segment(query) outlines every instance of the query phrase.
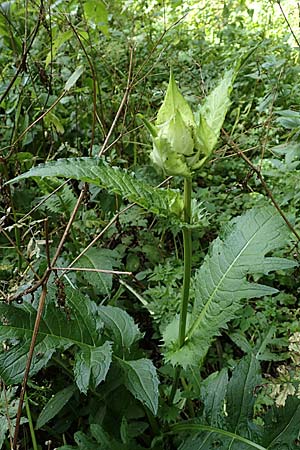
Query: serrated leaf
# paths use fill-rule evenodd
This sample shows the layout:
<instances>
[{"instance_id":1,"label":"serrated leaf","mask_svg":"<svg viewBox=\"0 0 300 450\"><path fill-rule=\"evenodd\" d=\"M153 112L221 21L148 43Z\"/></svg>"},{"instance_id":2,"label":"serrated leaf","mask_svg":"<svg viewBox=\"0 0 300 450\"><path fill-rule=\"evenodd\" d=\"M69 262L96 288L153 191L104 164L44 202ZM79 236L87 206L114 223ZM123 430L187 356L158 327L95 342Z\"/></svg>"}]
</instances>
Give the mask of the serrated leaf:
<instances>
[{"instance_id":1,"label":"serrated leaf","mask_svg":"<svg viewBox=\"0 0 300 450\"><path fill-rule=\"evenodd\" d=\"M262 208L254 208L231 222L223 239L218 238L213 242L211 249L202 266L195 274L193 281L195 290L195 300L192 313L190 317L185 345L179 350L178 345L178 337L176 333L176 318L167 328L164 335L167 350L165 354L167 360L174 365L179 364L184 366L201 364L214 337L220 334L221 329L234 317L241 304L241 300L275 294L278 290L271 287L254 283L247 280L247 274L268 273L272 270L294 268L298 263L284 258L274 258L264 256L270 252L283 246L288 236L288 230L284 221L273 207L267 206Z\"/></svg>"},{"instance_id":2,"label":"serrated leaf","mask_svg":"<svg viewBox=\"0 0 300 450\"><path fill-rule=\"evenodd\" d=\"M83 267L97 269L102 269L111 270L118 265L118 253L113 250L102 248L93 248L89 250L80 258L76 264L79 267ZM90 272L80 272L87 282L92 285L96 289L98 294L102 295L106 295L110 297L112 288L112 274L107 273L95 272Z\"/></svg>"},{"instance_id":3,"label":"serrated leaf","mask_svg":"<svg viewBox=\"0 0 300 450\"><path fill-rule=\"evenodd\" d=\"M101 347L86 347L76 354L75 359L74 372L76 383L80 391L86 394L89 388L94 389L105 379L112 360L112 350L110 342L105 342Z\"/></svg>"},{"instance_id":4,"label":"serrated leaf","mask_svg":"<svg viewBox=\"0 0 300 450\"><path fill-rule=\"evenodd\" d=\"M59 177L70 178L97 185L105 188L109 191L118 194L132 202L134 202L143 208L163 217L171 218L181 216L183 209L183 201L179 192L168 189L158 189L140 181L128 173L116 167L110 167L103 159L95 158L70 158L46 163L33 168L10 181L10 183L31 177Z\"/></svg>"},{"instance_id":5,"label":"serrated leaf","mask_svg":"<svg viewBox=\"0 0 300 450\"><path fill-rule=\"evenodd\" d=\"M36 426L36 430L42 427L58 414L61 410L68 402L73 395L76 389L74 385L71 385L58 392L52 397L50 399L44 407L39 415L37 419Z\"/></svg>"},{"instance_id":6,"label":"serrated leaf","mask_svg":"<svg viewBox=\"0 0 300 450\"><path fill-rule=\"evenodd\" d=\"M296 441L299 437L300 409L300 399L289 397L286 402L285 406L280 408L274 407L265 415L265 423L264 434L262 440L264 446L269 450L295 450L296 446Z\"/></svg>"},{"instance_id":7,"label":"serrated leaf","mask_svg":"<svg viewBox=\"0 0 300 450\"><path fill-rule=\"evenodd\" d=\"M131 345L138 340L143 336L138 327L134 322L134 320L129 316L127 312L117 307L107 306L98 306L98 313L101 319L105 326L105 329L110 331L112 333L114 344L122 350L130 349Z\"/></svg>"},{"instance_id":8,"label":"serrated leaf","mask_svg":"<svg viewBox=\"0 0 300 450\"><path fill-rule=\"evenodd\" d=\"M141 401L144 405L148 407L151 412L156 415L158 407L158 388L159 382L155 368L151 360L147 359L142 359L131 361L122 360L118 358L117 360L124 373L124 384L134 397Z\"/></svg>"},{"instance_id":9,"label":"serrated leaf","mask_svg":"<svg viewBox=\"0 0 300 450\"><path fill-rule=\"evenodd\" d=\"M66 293L66 308L58 308L53 301L48 299L40 326L31 367L30 375L37 373L49 360L54 352L59 349L64 350L73 345L79 347L76 356L78 360L74 367L77 385L85 392L90 383L93 388L103 380L108 369L109 353L109 342L103 350L101 332L103 324L97 314L97 306L86 297L81 295L78 291L67 288ZM0 353L0 375L7 384L19 383L22 379L26 362L36 314L35 308L29 303L8 305L1 303L0 308L1 323L0 328L0 338L6 341L11 348ZM78 371L78 366L81 361L85 371L82 375ZM81 375L85 377L83 382Z\"/></svg>"},{"instance_id":10,"label":"serrated leaf","mask_svg":"<svg viewBox=\"0 0 300 450\"><path fill-rule=\"evenodd\" d=\"M78 66L74 72L69 78L66 83L64 89L64 91L69 91L76 83L82 74L84 70L84 67L82 66Z\"/></svg>"}]
</instances>

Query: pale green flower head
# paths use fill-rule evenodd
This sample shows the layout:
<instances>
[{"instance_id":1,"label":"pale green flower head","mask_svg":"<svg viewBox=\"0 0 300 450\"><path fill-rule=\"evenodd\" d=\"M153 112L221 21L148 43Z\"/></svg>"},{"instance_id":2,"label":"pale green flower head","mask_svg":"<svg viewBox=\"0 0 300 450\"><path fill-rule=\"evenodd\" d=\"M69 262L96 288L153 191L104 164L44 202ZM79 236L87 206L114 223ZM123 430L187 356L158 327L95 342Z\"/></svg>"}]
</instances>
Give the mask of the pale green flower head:
<instances>
[{"instance_id":1,"label":"pale green flower head","mask_svg":"<svg viewBox=\"0 0 300 450\"><path fill-rule=\"evenodd\" d=\"M233 74L231 71L225 73L224 78L205 100L203 104L195 115L193 113L189 105L180 92L177 86L172 72L171 71L169 83L164 101L159 110L156 121L154 126L142 117L144 122L151 134L153 142L153 149L150 154L150 158L154 164L159 168L167 175L178 175L186 177L191 177L194 171L203 165L212 152L215 145L216 145L227 110L230 104L229 97L232 86Z\"/></svg>"}]
</instances>

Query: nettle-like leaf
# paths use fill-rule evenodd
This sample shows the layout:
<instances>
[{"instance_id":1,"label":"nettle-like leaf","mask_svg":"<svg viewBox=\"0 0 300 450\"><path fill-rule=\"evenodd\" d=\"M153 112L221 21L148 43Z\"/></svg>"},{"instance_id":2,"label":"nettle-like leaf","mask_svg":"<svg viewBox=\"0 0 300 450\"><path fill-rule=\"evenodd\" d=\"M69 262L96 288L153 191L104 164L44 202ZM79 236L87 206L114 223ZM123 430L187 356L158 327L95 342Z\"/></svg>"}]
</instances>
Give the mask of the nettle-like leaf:
<instances>
[{"instance_id":1,"label":"nettle-like leaf","mask_svg":"<svg viewBox=\"0 0 300 450\"><path fill-rule=\"evenodd\" d=\"M114 250L107 249L103 248L92 248L85 253L78 261L76 264L77 267L81 267L97 269L102 269L111 270L119 265L118 261L119 257L118 253ZM98 272L91 272L87 271L85 272L80 272L80 276L83 276L86 281L96 289L98 294L110 296L112 289L112 274L108 273Z\"/></svg>"},{"instance_id":2,"label":"nettle-like leaf","mask_svg":"<svg viewBox=\"0 0 300 450\"><path fill-rule=\"evenodd\" d=\"M151 412L156 415L158 407L158 388L159 382L155 368L151 360L147 359L142 359L130 361L122 360L118 358L117 360L124 373L124 384L134 397L141 401L144 405L148 407Z\"/></svg>"},{"instance_id":3,"label":"nettle-like leaf","mask_svg":"<svg viewBox=\"0 0 300 450\"><path fill-rule=\"evenodd\" d=\"M164 335L166 349L165 354L166 360L175 365L179 364L185 367L200 364L205 356L213 338L220 334L222 328L226 328L226 324L233 318L241 305L241 300L260 297L277 293L277 289L272 287L254 283L248 280L247 276L253 274L266 274L275 270L292 268L298 264L288 259L266 256L270 252L283 246L288 236L288 230L283 220L274 208L268 206L261 208L254 208L231 222L224 237L215 240L202 266L195 274L193 281L195 292L195 300L192 312L189 317L188 329L185 343L182 348L178 348L178 317L166 328Z\"/></svg>"},{"instance_id":4,"label":"nettle-like leaf","mask_svg":"<svg viewBox=\"0 0 300 450\"><path fill-rule=\"evenodd\" d=\"M113 338L114 345L121 350L129 350L133 343L137 341L142 338L143 334L139 330L138 326L134 322L131 316L125 311L120 308L116 307L108 306L98 306L98 313L101 319L104 324L107 331L110 332Z\"/></svg>"},{"instance_id":5,"label":"nettle-like leaf","mask_svg":"<svg viewBox=\"0 0 300 450\"><path fill-rule=\"evenodd\" d=\"M116 167L109 166L103 159L97 158L67 158L33 167L27 172L17 177L10 181L11 183L30 177L61 177L74 179L93 184L104 188L111 192L115 193L130 201L155 214L164 217L173 217L177 218L181 216L183 209L183 201L179 192L169 189L159 189L142 182L127 172Z\"/></svg>"},{"instance_id":6,"label":"nettle-like leaf","mask_svg":"<svg viewBox=\"0 0 300 450\"><path fill-rule=\"evenodd\" d=\"M112 350L110 341L103 344L102 331L103 324L97 314L97 306L87 298L81 295L77 290L66 289L67 303L65 311L56 306L53 301L47 302L41 323L34 352L30 375L37 373L41 368L45 366L56 350L64 350L74 345L78 347L74 368L75 381L80 391L86 393L89 387L94 388L105 378L111 362ZM8 348L0 354L0 376L8 384L19 383L22 379L27 359L36 313L36 309L29 303L8 305L1 303L0 308L1 323L0 328L0 338L5 340Z\"/></svg>"},{"instance_id":7,"label":"nettle-like leaf","mask_svg":"<svg viewBox=\"0 0 300 450\"><path fill-rule=\"evenodd\" d=\"M75 448L75 446L65 445L61 447L57 448L57 450L142 450L142 447L134 445L132 441L128 445L124 444L120 441L116 440L113 436L108 434L99 424L90 424L90 436L87 436L84 432L79 431L74 434L74 440L77 444Z\"/></svg>"}]
</instances>

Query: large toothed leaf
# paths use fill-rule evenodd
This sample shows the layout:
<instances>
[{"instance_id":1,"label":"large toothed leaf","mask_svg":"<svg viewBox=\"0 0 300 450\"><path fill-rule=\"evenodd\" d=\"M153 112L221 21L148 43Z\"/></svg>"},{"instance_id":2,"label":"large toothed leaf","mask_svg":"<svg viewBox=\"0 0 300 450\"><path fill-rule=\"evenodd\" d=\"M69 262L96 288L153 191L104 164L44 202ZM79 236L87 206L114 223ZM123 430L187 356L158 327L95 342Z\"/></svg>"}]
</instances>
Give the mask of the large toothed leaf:
<instances>
[{"instance_id":1,"label":"large toothed leaf","mask_svg":"<svg viewBox=\"0 0 300 450\"><path fill-rule=\"evenodd\" d=\"M121 367L124 373L124 384L134 397L141 401L154 415L157 413L158 405L158 385L159 383L156 370L151 360L142 358L144 359L129 361L118 359L118 363Z\"/></svg>"},{"instance_id":2,"label":"large toothed leaf","mask_svg":"<svg viewBox=\"0 0 300 450\"><path fill-rule=\"evenodd\" d=\"M178 324L175 319L167 328L164 334L166 349L165 358L174 364L186 365L199 365L205 356L213 338L220 334L221 329L234 317L241 304L241 300L275 294L278 290L269 286L253 283L247 279L247 275L256 274L267 274L273 270L293 268L296 264L293 260L282 258L276 258L265 256L270 252L283 246L288 235L288 230L282 218L274 208L267 206L262 208L255 208L231 222L223 239L217 238L212 245L211 249L202 266L196 273L193 280L195 291L195 300L192 313L189 318L188 330L185 345L179 350L178 345Z\"/></svg>"},{"instance_id":3,"label":"large toothed leaf","mask_svg":"<svg viewBox=\"0 0 300 450\"><path fill-rule=\"evenodd\" d=\"M101 334L103 324L97 313L97 308L95 304L75 290L66 289L66 304L64 308L56 306L54 302L48 299L40 326L30 374L34 374L44 367L56 350L63 350L73 345L78 346L74 370L75 380L80 390L86 392L89 387L94 388L105 378L111 359L111 346L107 342L103 345ZM9 349L4 351L0 355L0 376L8 384L19 383L22 379L26 363L36 315L36 309L28 302L21 305L15 304L0 304L0 315L1 319L0 332L0 338L6 342Z\"/></svg>"},{"instance_id":4,"label":"large toothed leaf","mask_svg":"<svg viewBox=\"0 0 300 450\"><path fill-rule=\"evenodd\" d=\"M183 209L183 202L179 193L168 189L159 189L142 182L127 172L118 168L109 166L103 159L97 158L69 158L65 159L59 159L58 161L45 163L33 168L10 181L11 183L30 177L61 177L74 179L100 186L127 199L156 214L165 217L180 216Z\"/></svg>"},{"instance_id":5,"label":"large toothed leaf","mask_svg":"<svg viewBox=\"0 0 300 450\"><path fill-rule=\"evenodd\" d=\"M115 346L121 350L129 350L132 344L138 340L143 336L138 327L134 322L131 316L124 310L120 308L111 306L98 306L98 313L102 321L105 325L105 329L112 335L113 341Z\"/></svg>"},{"instance_id":6,"label":"large toothed leaf","mask_svg":"<svg viewBox=\"0 0 300 450\"><path fill-rule=\"evenodd\" d=\"M105 379L112 360L112 346L110 342L105 342L102 346L82 348L80 352L77 352L75 359L74 373L77 385L80 391L86 394L89 388L94 389Z\"/></svg>"}]
</instances>

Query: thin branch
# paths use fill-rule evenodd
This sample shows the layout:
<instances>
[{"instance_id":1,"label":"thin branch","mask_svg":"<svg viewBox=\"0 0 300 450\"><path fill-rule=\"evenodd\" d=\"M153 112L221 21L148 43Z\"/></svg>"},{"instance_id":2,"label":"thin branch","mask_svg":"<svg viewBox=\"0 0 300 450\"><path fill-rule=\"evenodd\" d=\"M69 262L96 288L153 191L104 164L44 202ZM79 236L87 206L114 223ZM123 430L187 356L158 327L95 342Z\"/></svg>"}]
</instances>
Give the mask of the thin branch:
<instances>
[{"instance_id":1,"label":"thin branch","mask_svg":"<svg viewBox=\"0 0 300 450\"><path fill-rule=\"evenodd\" d=\"M135 205L134 203L127 206L113 216L113 217L110 221L103 229L88 245L72 262L69 266L68 269L69 269L74 266L75 263L93 246L103 235L113 224L118 218L121 214L128 210ZM66 273L64 272L63 272L62 276Z\"/></svg>"},{"instance_id":2,"label":"thin branch","mask_svg":"<svg viewBox=\"0 0 300 450\"><path fill-rule=\"evenodd\" d=\"M39 306L37 312L33 333L30 346L24 374L21 390L18 406L18 409L16 419L14 436L12 449L17 450L18 446L17 441L18 443L18 437L22 412L27 383L28 378L33 356L35 346L39 328L45 303L47 291L47 280L45 280L39 302Z\"/></svg>"},{"instance_id":3,"label":"thin branch","mask_svg":"<svg viewBox=\"0 0 300 450\"><path fill-rule=\"evenodd\" d=\"M291 231L296 237L299 242L300 240L300 236L296 230L287 218L275 199L272 193L264 179L260 169L254 165L246 155L242 152L234 141L232 141L230 137L226 131L222 130L223 133L227 139L227 141L231 148L236 151L237 154L244 160L257 176L259 179L267 195L285 222L288 227Z\"/></svg>"},{"instance_id":4,"label":"thin branch","mask_svg":"<svg viewBox=\"0 0 300 450\"><path fill-rule=\"evenodd\" d=\"M282 7L280 0L277 0L277 4L278 4L282 14L288 27L290 30L293 37L299 48L300 48L300 43L295 33L292 28L288 19Z\"/></svg>"},{"instance_id":5,"label":"thin branch","mask_svg":"<svg viewBox=\"0 0 300 450\"><path fill-rule=\"evenodd\" d=\"M31 263L14 242L6 232L0 224L0 233L2 233L16 251L21 258L27 262L28 266L31 270L37 279L40 279L39 275L37 273L33 267Z\"/></svg>"},{"instance_id":6,"label":"thin branch","mask_svg":"<svg viewBox=\"0 0 300 450\"><path fill-rule=\"evenodd\" d=\"M39 329L42 316L45 304L47 291L47 285L51 272L51 268L47 268L40 284L42 286L42 290L38 306L34 327L24 374L19 401L16 419L15 430L13 442L13 450L17 450L17 443L24 400L27 384L29 374ZM76 203L64 233L60 241L55 254L52 260L51 265L55 264L59 256L65 242L67 236L72 225L81 203L86 193L86 184L85 184Z\"/></svg>"},{"instance_id":7,"label":"thin branch","mask_svg":"<svg viewBox=\"0 0 300 450\"><path fill-rule=\"evenodd\" d=\"M60 241L55 254L51 262L51 266L53 266L56 262L61 252L63 246L65 242L67 236L72 225L79 208L83 199L86 194L87 189L87 185L86 182L83 188L80 193L79 197L73 210L70 218L64 233Z\"/></svg>"},{"instance_id":8,"label":"thin branch","mask_svg":"<svg viewBox=\"0 0 300 450\"><path fill-rule=\"evenodd\" d=\"M97 114L97 78L95 69L89 56L76 29L70 21L68 21L68 23L72 29L78 41L80 46L84 53L90 67L91 73L92 73L93 87L93 114L92 131L91 135L90 152L90 157L92 154L92 149L94 144L96 119L100 120Z\"/></svg>"},{"instance_id":9,"label":"thin branch","mask_svg":"<svg viewBox=\"0 0 300 450\"><path fill-rule=\"evenodd\" d=\"M62 271L66 272L71 271L80 271L91 272L108 274L117 275L126 275L133 276L133 272L104 269L89 268L75 267L52 267L51 270L58 271Z\"/></svg>"},{"instance_id":10,"label":"thin branch","mask_svg":"<svg viewBox=\"0 0 300 450\"><path fill-rule=\"evenodd\" d=\"M24 216L16 223L21 223L35 211L43 204L52 196L57 192L71 180L69 179L67 179L59 186L53 191L45 197L33 208Z\"/></svg>"},{"instance_id":11,"label":"thin branch","mask_svg":"<svg viewBox=\"0 0 300 450\"><path fill-rule=\"evenodd\" d=\"M3 147L1 150L4 150L9 148L14 149L14 148L19 141L22 140L25 135L41 120L55 107L66 94L69 91L64 90L60 95L46 111L44 112L25 129L11 145ZM10 157L13 150L11 150L11 151L6 157L7 160Z\"/></svg>"},{"instance_id":12,"label":"thin branch","mask_svg":"<svg viewBox=\"0 0 300 450\"><path fill-rule=\"evenodd\" d=\"M133 66L133 48L130 48L130 54L129 65L127 81L127 85L121 102L119 108L117 112L107 135L105 139L101 149L99 153L99 157L100 157L105 153L107 149L106 148L109 140L115 127L123 108L127 101L130 93L131 87L132 68Z\"/></svg>"},{"instance_id":13,"label":"thin branch","mask_svg":"<svg viewBox=\"0 0 300 450\"><path fill-rule=\"evenodd\" d=\"M131 208L137 204L133 203L132 203L123 208L121 211L117 212L105 227L101 231L88 245L72 262L73 263L69 264L69 268L74 266L75 263L93 246L116 221L119 217L120 215L124 213ZM155 187L159 188L163 186L171 180L174 177L170 176L158 185ZM62 276L64 275L64 271L61 275Z\"/></svg>"},{"instance_id":14,"label":"thin branch","mask_svg":"<svg viewBox=\"0 0 300 450\"><path fill-rule=\"evenodd\" d=\"M29 52L33 44L38 32L44 13L44 8L43 1L41 0L39 13L37 22L34 31L33 31L31 40L27 47L26 48L26 43L25 41L24 49L20 64L19 65L14 76L13 77L2 95L0 98L0 105L2 102L8 94L12 87L16 81L20 73L23 71L26 64L26 59Z\"/></svg>"}]
</instances>

